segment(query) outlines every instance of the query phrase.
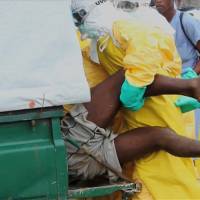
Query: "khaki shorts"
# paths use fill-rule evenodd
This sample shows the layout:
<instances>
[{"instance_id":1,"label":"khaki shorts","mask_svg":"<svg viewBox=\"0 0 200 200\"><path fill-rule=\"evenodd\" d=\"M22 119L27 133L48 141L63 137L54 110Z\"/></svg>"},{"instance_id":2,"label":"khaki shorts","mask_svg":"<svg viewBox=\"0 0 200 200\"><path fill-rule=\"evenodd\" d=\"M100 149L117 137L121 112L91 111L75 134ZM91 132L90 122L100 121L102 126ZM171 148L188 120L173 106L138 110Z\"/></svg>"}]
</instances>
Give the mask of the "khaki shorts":
<instances>
[{"instance_id":1,"label":"khaki shorts","mask_svg":"<svg viewBox=\"0 0 200 200\"><path fill-rule=\"evenodd\" d=\"M72 139L78 142L80 146L84 145L91 154L101 160L101 162L105 163L113 167L116 171L120 172L122 171L117 155L114 143L114 138L118 135L116 135L109 129L104 129L99 127L93 122L86 120L88 113L85 107L81 103L72 108L70 112L63 119L61 123L63 138L65 142L67 148L68 156L67 154L69 173L72 174L76 174L79 178L80 176L84 179L92 179L94 176L103 174L108 171L109 178L113 181L117 177L113 173L108 170L103 166L96 161L85 153L82 149L79 149L67 141L67 139Z\"/></svg>"}]
</instances>

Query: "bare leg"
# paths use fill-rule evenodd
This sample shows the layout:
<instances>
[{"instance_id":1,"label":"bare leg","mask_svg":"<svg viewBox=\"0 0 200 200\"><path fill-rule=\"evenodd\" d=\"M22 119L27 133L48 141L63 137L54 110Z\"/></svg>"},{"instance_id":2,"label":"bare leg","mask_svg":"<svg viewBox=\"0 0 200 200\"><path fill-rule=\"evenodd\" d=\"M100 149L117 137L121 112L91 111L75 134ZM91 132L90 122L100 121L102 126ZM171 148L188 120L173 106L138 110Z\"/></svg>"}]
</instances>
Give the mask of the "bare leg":
<instances>
[{"instance_id":1,"label":"bare leg","mask_svg":"<svg viewBox=\"0 0 200 200\"><path fill-rule=\"evenodd\" d=\"M178 78L173 78L161 75L156 75L152 84L148 86L148 88L146 91L145 96L154 96L164 94L172 94L183 95L195 98L195 99L200 100L200 78L198 78L187 80L182 79Z\"/></svg>"},{"instance_id":2,"label":"bare leg","mask_svg":"<svg viewBox=\"0 0 200 200\"><path fill-rule=\"evenodd\" d=\"M120 135L115 139L115 145L118 157L121 164L122 164L128 161L132 161L143 157L150 153L161 150L167 151L169 153L175 156L184 157L196 157L200 156L200 143L194 140L184 137L180 136L176 134L171 130L167 128L153 127L145 127L143 128L138 128Z\"/></svg>"},{"instance_id":3,"label":"bare leg","mask_svg":"<svg viewBox=\"0 0 200 200\"><path fill-rule=\"evenodd\" d=\"M106 80L101 83L95 87L91 89L91 102L87 103L84 104L88 111L88 115L87 119L93 122L99 126L105 128L111 121L114 116L118 110L120 106L120 102L119 98L121 89L121 86L124 81L124 70L120 70L120 71L111 76Z\"/></svg>"}]
</instances>

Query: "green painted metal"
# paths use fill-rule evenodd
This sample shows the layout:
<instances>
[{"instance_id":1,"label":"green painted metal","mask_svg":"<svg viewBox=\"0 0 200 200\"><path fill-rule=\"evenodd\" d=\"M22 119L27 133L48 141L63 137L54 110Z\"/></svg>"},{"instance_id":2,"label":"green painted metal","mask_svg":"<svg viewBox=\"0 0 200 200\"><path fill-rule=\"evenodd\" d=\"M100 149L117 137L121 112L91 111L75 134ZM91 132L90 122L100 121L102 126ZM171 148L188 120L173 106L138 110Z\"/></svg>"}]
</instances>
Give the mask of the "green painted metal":
<instances>
[{"instance_id":1,"label":"green painted metal","mask_svg":"<svg viewBox=\"0 0 200 200\"><path fill-rule=\"evenodd\" d=\"M132 196L135 192L139 192L140 191L140 187L138 187L138 185L134 183L115 183L117 184L113 184L96 187L91 187L76 189L72 189L68 191L68 197L71 199L77 199L84 198L97 197L109 195L117 191L128 192L129 194L132 193Z\"/></svg>"},{"instance_id":2,"label":"green painted metal","mask_svg":"<svg viewBox=\"0 0 200 200\"><path fill-rule=\"evenodd\" d=\"M67 199L67 179L65 147L64 143L61 137L60 126L60 119L63 115L62 109L58 108L54 108L52 109L42 110L44 111L39 110L25 111L21 113L15 112L11 114L7 113L0 114L0 182L0 200L13 199L42 199L57 200L55 199L63 200Z\"/></svg>"},{"instance_id":3,"label":"green painted metal","mask_svg":"<svg viewBox=\"0 0 200 200\"><path fill-rule=\"evenodd\" d=\"M56 131L59 130L60 130L60 120L57 118L53 118L52 121L52 127L53 139L55 148L56 158L56 168L57 178L58 182L56 183L57 187L58 194L57 199L59 200L66 199L67 191L68 190L67 185L68 187L67 178L67 170L68 172L66 158L65 149L63 149L63 140L64 139L60 138L60 132ZM64 162L64 166L63 164Z\"/></svg>"},{"instance_id":4,"label":"green painted metal","mask_svg":"<svg viewBox=\"0 0 200 200\"><path fill-rule=\"evenodd\" d=\"M10 112L0 113L0 123L6 123L10 122L25 121L29 120L40 119L51 118L53 115L54 119L56 117L60 117L64 115L63 111L64 110L59 107L55 107L57 108L54 110L51 108L31 110L23 111L16 111Z\"/></svg>"}]
</instances>

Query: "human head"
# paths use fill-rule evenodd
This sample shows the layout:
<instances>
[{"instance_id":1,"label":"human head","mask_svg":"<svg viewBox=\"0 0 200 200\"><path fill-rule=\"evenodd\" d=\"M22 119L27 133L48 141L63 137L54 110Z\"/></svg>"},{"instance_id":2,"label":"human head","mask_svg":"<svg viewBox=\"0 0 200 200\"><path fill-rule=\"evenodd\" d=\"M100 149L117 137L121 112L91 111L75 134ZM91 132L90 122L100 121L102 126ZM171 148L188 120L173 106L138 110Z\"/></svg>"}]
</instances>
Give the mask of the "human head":
<instances>
[{"instance_id":1,"label":"human head","mask_svg":"<svg viewBox=\"0 0 200 200\"><path fill-rule=\"evenodd\" d=\"M155 0L155 5L157 10L163 15L165 15L165 13L169 11L173 11L174 9L174 0Z\"/></svg>"},{"instance_id":2,"label":"human head","mask_svg":"<svg viewBox=\"0 0 200 200\"><path fill-rule=\"evenodd\" d=\"M112 2L108 0L71 0L71 8L74 20L76 25L81 33L81 38L84 39L88 38L97 40L100 36L108 35L106 34L112 34L112 26L114 21L125 18L121 15L122 11L115 9Z\"/></svg>"},{"instance_id":3,"label":"human head","mask_svg":"<svg viewBox=\"0 0 200 200\"><path fill-rule=\"evenodd\" d=\"M76 26L79 26L84 23L85 18L86 18L95 6L99 5L104 2L106 2L106 0L71 0L71 7L72 13L74 20Z\"/></svg>"},{"instance_id":4,"label":"human head","mask_svg":"<svg viewBox=\"0 0 200 200\"><path fill-rule=\"evenodd\" d=\"M91 38L96 38L101 34L96 22L98 17L98 12L99 12L97 7L98 7L107 2L107 0L71 0L71 8L74 21L75 25L79 28L79 30L81 33L81 37L82 39Z\"/></svg>"}]
</instances>

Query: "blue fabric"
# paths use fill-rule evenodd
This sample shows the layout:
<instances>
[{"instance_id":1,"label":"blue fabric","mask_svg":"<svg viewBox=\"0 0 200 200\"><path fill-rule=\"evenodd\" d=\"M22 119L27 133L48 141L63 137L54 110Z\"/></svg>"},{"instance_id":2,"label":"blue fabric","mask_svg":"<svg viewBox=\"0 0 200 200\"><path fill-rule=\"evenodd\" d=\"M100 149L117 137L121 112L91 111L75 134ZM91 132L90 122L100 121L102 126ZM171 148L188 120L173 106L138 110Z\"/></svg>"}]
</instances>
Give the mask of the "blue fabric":
<instances>
[{"instance_id":1,"label":"blue fabric","mask_svg":"<svg viewBox=\"0 0 200 200\"><path fill-rule=\"evenodd\" d=\"M176 13L171 22L172 27L174 28L176 32L175 35L175 40L177 49L181 57L182 61L182 67L183 73L187 67L195 68L194 67L198 59L198 55L195 49L194 48L185 36L184 32L182 30L180 20L180 11L176 11ZM183 25L188 36L193 42L195 45L200 39L200 21L196 19L187 13L184 13L183 18Z\"/></svg>"},{"instance_id":2,"label":"blue fabric","mask_svg":"<svg viewBox=\"0 0 200 200\"><path fill-rule=\"evenodd\" d=\"M131 84L129 84L127 80L125 80L122 86L121 90L120 99L122 103L123 106L128 109L134 111L136 111L142 108L144 104L144 96L146 89L146 87L138 87Z\"/></svg>"},{"instance_id":3,"label":"blue fabric","mask_svg":"<svg viewBox=\"0 0 200 200\"><path fill-rule=\"evenodd\" d=\"M200 109L196 109L198 110L195 110L195 125L196 139L199 139L200 127Z\"/></svg>"}]
</instances>

